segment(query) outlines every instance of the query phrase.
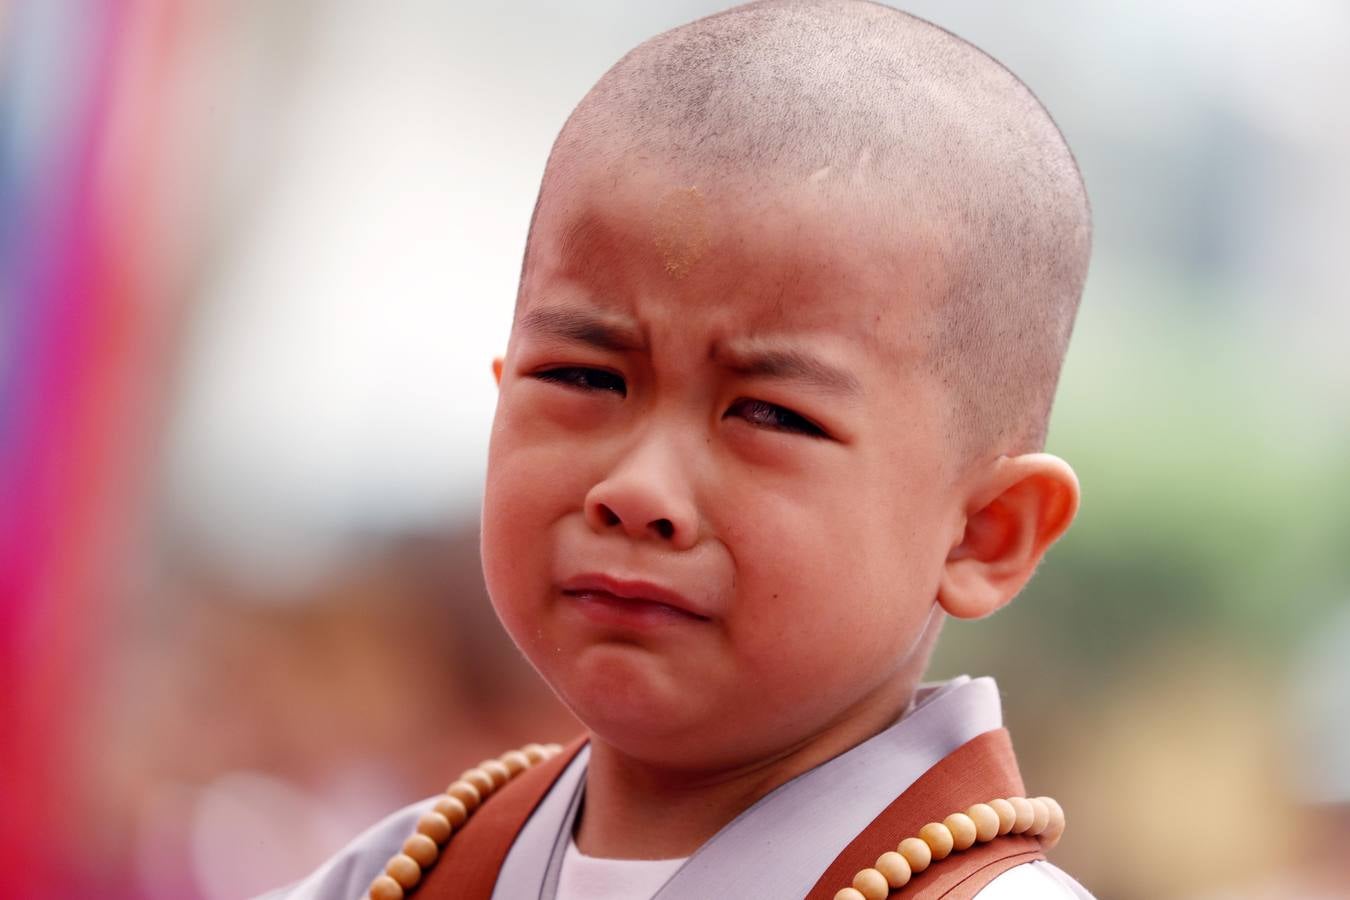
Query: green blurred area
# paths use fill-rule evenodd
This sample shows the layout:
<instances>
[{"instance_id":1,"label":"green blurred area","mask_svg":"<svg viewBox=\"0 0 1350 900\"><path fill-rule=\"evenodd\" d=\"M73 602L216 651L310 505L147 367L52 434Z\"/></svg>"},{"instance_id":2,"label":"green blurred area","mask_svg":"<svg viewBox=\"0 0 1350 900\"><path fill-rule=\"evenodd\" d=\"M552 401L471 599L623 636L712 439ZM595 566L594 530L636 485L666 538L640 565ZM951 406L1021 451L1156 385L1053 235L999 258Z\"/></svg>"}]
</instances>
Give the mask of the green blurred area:
<instances>
[{"instance_id":1,"label":"green blurred area","mask_svg":"<svg viewBox=\"0 0 1350 900\"><path fill-rule=\"evenodd\" d=\"M1102 897L1292 896L1287 867L1303 867L1313 881L1345 877L1326 860L1344 857L1344 842L1302 806L1295 783L1317 780L1308 731L1345 736L1345 723L1305 720L1309 708L1297 702L1309 686L1296 680L1308 643L1350 603L1350 411L1338 379L1344 363L1319 356L1289 334L1310 324L1268 320L1269 306L1239 295L1217 298L1219 277L1147 277L1122 265L1107 250L1092 273L1062 379L1047 450L1070 461L1081 480L1083 500L1077 520L1013 604L985 621L948 623L929 676L938 679L964 672L997 675L1028 784L1052 784L1075 822L1057 858ZM1243 822L1262 817L1283 835L1250 870ZM1208 827L1177 842L1165 823L1203 808ZM1214 894L1220 885L1240 886L1252 893ZM1252 886L1269 881L1273 894Z\"/></svg>"},{"instance_id":2,"label":"green blurred area","mask_svg":"<svg viewBox=\"0 0 1350 900\"><path fill-rule=\"evenodd\" d=\"M1350 406L1334 402L1335 386L1315 382L1295 347L1277 345L1239 317L1219 317L1197 305L1192 285L1143 283L1099 266L1092 276L1064 372L1047 450L1068 459L1079 476L1084 496L1079 516L1022 596L988 630L1018 641L1087 680L1110 680L1112 669L1148 656L1151 646L1180 634L1196 634L1276 664L1295 642L1350 598ZM967 646L987 641L977 626L950 629L937 668L946 669L963 657Z\"/></svg>"}]
</instances>

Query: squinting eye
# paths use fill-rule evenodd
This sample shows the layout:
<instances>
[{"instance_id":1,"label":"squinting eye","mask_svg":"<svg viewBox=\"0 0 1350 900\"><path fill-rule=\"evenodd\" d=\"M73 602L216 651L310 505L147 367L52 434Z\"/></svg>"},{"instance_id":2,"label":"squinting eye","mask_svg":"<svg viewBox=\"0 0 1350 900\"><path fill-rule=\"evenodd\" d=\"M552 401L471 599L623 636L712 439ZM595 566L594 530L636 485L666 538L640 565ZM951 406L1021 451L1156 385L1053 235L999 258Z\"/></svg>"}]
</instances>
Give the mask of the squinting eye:
<instances>
[{"instance_id":1,"label":"squinting eye","mask_svg":"<svg viewBox=\"0 0 1350 900\"><path fill-rule=\"evenodd\" d=\"M823 430L805 418L785 408L762 401L743 398L734 401L723 417L738 415L751 424L778 430L822 438L827 436Z\"/></svg>"},{"instance_id":2,"label":"squinting eye","mask_svg":"<svg viewBox=\"0 0 1350 900\"><path fill-rule=\"evenodd\" d=\"M626 386L622 377L608 371L584 367L562 367L535 373L531 376L537 379L587 391L611 391L622 397L626 395Z\"/></svg>"}]
</instances>

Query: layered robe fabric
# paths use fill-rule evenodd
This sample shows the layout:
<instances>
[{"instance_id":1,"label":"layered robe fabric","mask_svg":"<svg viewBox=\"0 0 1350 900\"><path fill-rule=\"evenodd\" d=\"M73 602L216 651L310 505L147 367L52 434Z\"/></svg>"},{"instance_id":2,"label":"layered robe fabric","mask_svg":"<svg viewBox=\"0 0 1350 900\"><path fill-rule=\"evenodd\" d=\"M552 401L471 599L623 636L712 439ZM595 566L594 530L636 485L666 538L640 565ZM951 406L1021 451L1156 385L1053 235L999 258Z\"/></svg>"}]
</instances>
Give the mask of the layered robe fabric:
<instances>
[{"instance_id":1,"label":"layered robe fabric","mask_svg":"<svg viewBox=\"0 0 1350 900\"><path fill-rule=\"evenodd\" d=\"M924 807L962 795L987 784L1022 790L1002 721L997 688L991 678L962 678L921 688L911 709L896 724L862 744L777 788L728 824L678 868L651 900L703 900L718 897L830 899L852 876L903 837L915 834L922 823L986 798L981 792L940 813ZM560 757L524 775L485 804L453 839L412 897L508 900L552 900L584 790L588 749L578 742ZM952 861L918 876L903 897L977 897L982 900L1092 900L1089 893L1042 857L1035 839L1006 837L948 858ZM435 799L406 808L368 831L302 883L269 895L267 900L347 900L364 896L369 884L414 828L417 819Z\"/></svg>"}]
</instances>

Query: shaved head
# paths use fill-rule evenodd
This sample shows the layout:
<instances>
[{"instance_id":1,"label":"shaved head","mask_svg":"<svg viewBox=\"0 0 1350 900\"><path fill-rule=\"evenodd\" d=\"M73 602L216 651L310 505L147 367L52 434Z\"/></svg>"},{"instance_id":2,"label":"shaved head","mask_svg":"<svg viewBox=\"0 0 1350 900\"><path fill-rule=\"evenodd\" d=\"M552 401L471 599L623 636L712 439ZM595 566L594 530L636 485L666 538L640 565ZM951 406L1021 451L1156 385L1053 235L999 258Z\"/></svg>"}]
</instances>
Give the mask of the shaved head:
<instances>
[{"instance_id":1,"label":"shaved head","mask_svg":"<svg viewBox=\"0 0 1350 900\"><path fill-rule=\"evenodd\" d=\"M929 298L916 298L897 287L894 303L925 304L922 362L950 392L952 436L964 455L981 456L1037 450L1043 445L1050 408L1086 272L1090 245L1090 214L1078 168L1058 128L1028 88L986 53L930 23L881 5L857 0L771 0L740 6L661 34L634 49L604 75L571 115L553 147L535 212L536 223L554 195L582 171L602 166L617 178L634 166L657 165L680 171L690 184L735 183L750 191L823 191L844 215L865 214L881 221L898 246L921 235L936 259Z\"/></svg>"}]
</instances>

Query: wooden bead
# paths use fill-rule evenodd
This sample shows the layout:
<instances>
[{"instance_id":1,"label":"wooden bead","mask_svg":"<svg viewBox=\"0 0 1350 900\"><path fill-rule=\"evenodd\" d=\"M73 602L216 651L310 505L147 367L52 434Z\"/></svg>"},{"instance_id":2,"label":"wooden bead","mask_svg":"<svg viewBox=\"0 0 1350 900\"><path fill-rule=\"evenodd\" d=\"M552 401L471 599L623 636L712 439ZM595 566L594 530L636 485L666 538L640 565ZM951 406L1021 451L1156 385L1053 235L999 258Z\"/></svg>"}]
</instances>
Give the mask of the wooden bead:
<instances>
[{"instance_id":1,"label":"wooden bead","mask_svg":"<svg viewBox=\"0 0 1350 900\"><path fill-rule=\"evenodd\" d=\"M421 878L421 868L413 858L401 852L392 857L386 866L386 874L393 878L404 890L411 889Z\"/></svg>"},{"instance_id":2,"label":"wooden bead","mask_svg":"<svg viewBox=\"0 0 1350 900\"><path fill-rule=\"evenodd\" d=\"M1016 812L1010 802L1005 799L996 799L989 802L989 806L998 814L1000 824L998 834L1006 835L1012 830L1016 817Z\"/></svg>"},{"instance_id":3,"label":"wooden bead","mask_svg":"<svg viewBox=\"0 0 1350 900\"><path fill-rule=\"evenodd\" d=\"M954 850L962 851L975 844L977 833L977 828L972 818L964 813L953 813L946 818L943 823L952 834Z\"/></svg>"},{"instance_id":4,"label":"wooden bead","mask_svg":"<svg viewBox=\"0 0 1350 900\"><path fill-rule=\"evenodd\" d=\"M893 889L904 887L912 877L912 870L904 856L893 850L880 855L875 864L875 869L884 876L889 886Z\"/></svg>"},{"instance_id":5,"label":"wooden bead","mask_svg":"<svg viewBox=\"0 0 1350 900\"><path fill-rule=\"evenodd\" d=\"M439 854L439 848L435 841L423 833L415 833L406 840L402 847L402 852L412 859L424 870L433 865Z\"/></svg>"},{"instance_id":6,"label":"wooden bead","mask_svg":"<svg viewBox=\"0 0 1350 900\"><path fill-rule=\"evenodd\" d=\"M373 881L369 890L370 900L401 900L404 896L404 891L401 885L388 875L380 875Z\"/></svg>"},{"instance_id":7,"label":"wooden bead","mask_svg":"<svg viewBox=\"0 0 1350 900\"><path fill-rule=\"evenodd\" d=\"M941 860L947 857L952 851L954 844L953 835L946 825L939 823L928 823L919 831L919 836L929 846L933 860Z\"/></svg>"},{"instance_id":8,"label":"wooden bead","mask_svg":"<svg viewBox=\"0 0 1350 900\"><path fill-rule=\"evenodd\" d=\"M490 759L480 763L478 768L488 774L491 779L494 790L501 787L511 779L512 774L500 760Z\"/></svg>"},{"instance_id":9,"label":"wooden bead","mask_svg":"<svg viewBox=\"0 0 1350 900\"><path fill-rule=\"evenodd\" d=\"M922 873L932 861L932 850L924 840L916 837L905 838L899 845L896 851L906 859L914 874Z\"/></svg>"},{"instance_id":10,"label":"wooden bead","mask_svg":"<svg viewBox=\"0 0 1350 900\"><path fill-rule=\"evenodd\" d=\"M1035 814L1034 808L1026 798L1017 797L1007 799L1015 810L1015 821L1010 833L1021 834L1031 827Z\"/></svg>"},{"instance_id":11,"label":"wooden bead","mask_svg":"<svg viewBox=\"0 0 1350 900\"><path fill-rule=\"evenodd\" d=\"M965 812L974 823L976 828L976 840L981 843L990 841L999 834L1000 820L997 812L990 805L983 803L976 803Z\"/></svg>"},{"instance_id":12,"label":"wooden bead","mask_svg":"<svg viewBox=\"0 0 1350 900\"><path fill-rule=\"evenodd\" d=\"M417 824L417 832L426 836L438 844L443 844L449 839L452 829L451 825L445 816L435 811L431 811L422 815Z\"/></svg>"},{"instance_id":13,"label":"wooden bead","mask_svg":"<svg viewBox=\"0 0 1350 900\"><path fill-rule=\"evenodd\" d=\"M867 898L853 887L844 887L835 893L833 900L867 900Z\"/></svg>"},{"instance_id":14,"label":"wooden bead","mask_svg":"<svg viewBox=\"0 0 1350 900\"><path fill-rule=\"evenodd\" d=\"M523 752L517 750L512 750L503 755L500 760L512 776L519 774L532 765L529 759Z\"/></svg>"},{"instance_id":15,"label":"wooden bead","mask_svg":"<svg viewBox=\"0 0 1350 900\"><path fill-rule=\"evenodd\" d=\"M461 801L467 810L471 812L481 803L482 795L475 785L465 780L460 780L450 784L445 793Z\"/></svg>"},{"instance_id":16,"label":"wooden bead","mask_svg":"<svg viewBox=\"0 0 1350 900\"><path fill-rule=\"evenodd\" d=\"M1037 798L1029 801L1034 809L1034 816L1032 824L1026 833L1032 836L1040 835L1045 829L1049 823L1050 813L1048 806L1041 799Z\"/></svg>"},{"instance_id":17,"label":"wooden bead","mask_svg":"<svg viewBox=\"0 0 1350 900\"><path fill-rule=\"evenodd\" d=\"M415 832L404 841L401 852L393 856L386 865L385 872L372 881L369 890L370 900L400 900L419 883L423 875L439 858L442 846L450 839L455 829L464 823L485 798L531 766L560 754L564 747L556 744L530 744L519 750L509 751L498 758L485 760L475 767L465 771L418 821ZM841 900L873 900L850 887L839 894Z\"/></svg>"},{"instance_id":18,"label":"wooden bead","mask_svg":"<svg viewBox=\"0 0 1350 900\"><path fill-rule=\"evenodd\" d=\"M460 827L468 817L468 809L459 798L448 795L441 795L434 804L433 810L446 817L452 827Z\"/></svg>"},{"instance_id":19,"label":"wooden bead","mask_svg":"<svg viewBox=\"0 0 1350 900\"><path fill-rule=\"evenodd\" d=\"M493 778L481 768L475 767L467 770L460 775L460 780L469 783L476 789L481 797L487 797L495 788Z\"/></svg>"},{"instance_id":20,"label":"wooden bead","mask_svg":"<svg viewBox=\"0 0 1350 900\"><path fill-rule=\"evenodd\" d=\"M851 886L867 900L886 900L890 891L890 886L885 876L875 868L865 868L856 873Z\"/></svg>"},{"instance_id":21,"label":"wooden bead","mask_svg":"<svg viewBox=\"0 0 1350 900\"><path fill-rule=\"evenodd\" d=\"M1051 797L1041 797L1039 798L1049 809L1049 822L1045 830L1039 835L1043 848L1047 850L1053 849L1058 843L1065 829L1066 821L1064 812L1060 804Z\"/></svg>"}]
</instances>

